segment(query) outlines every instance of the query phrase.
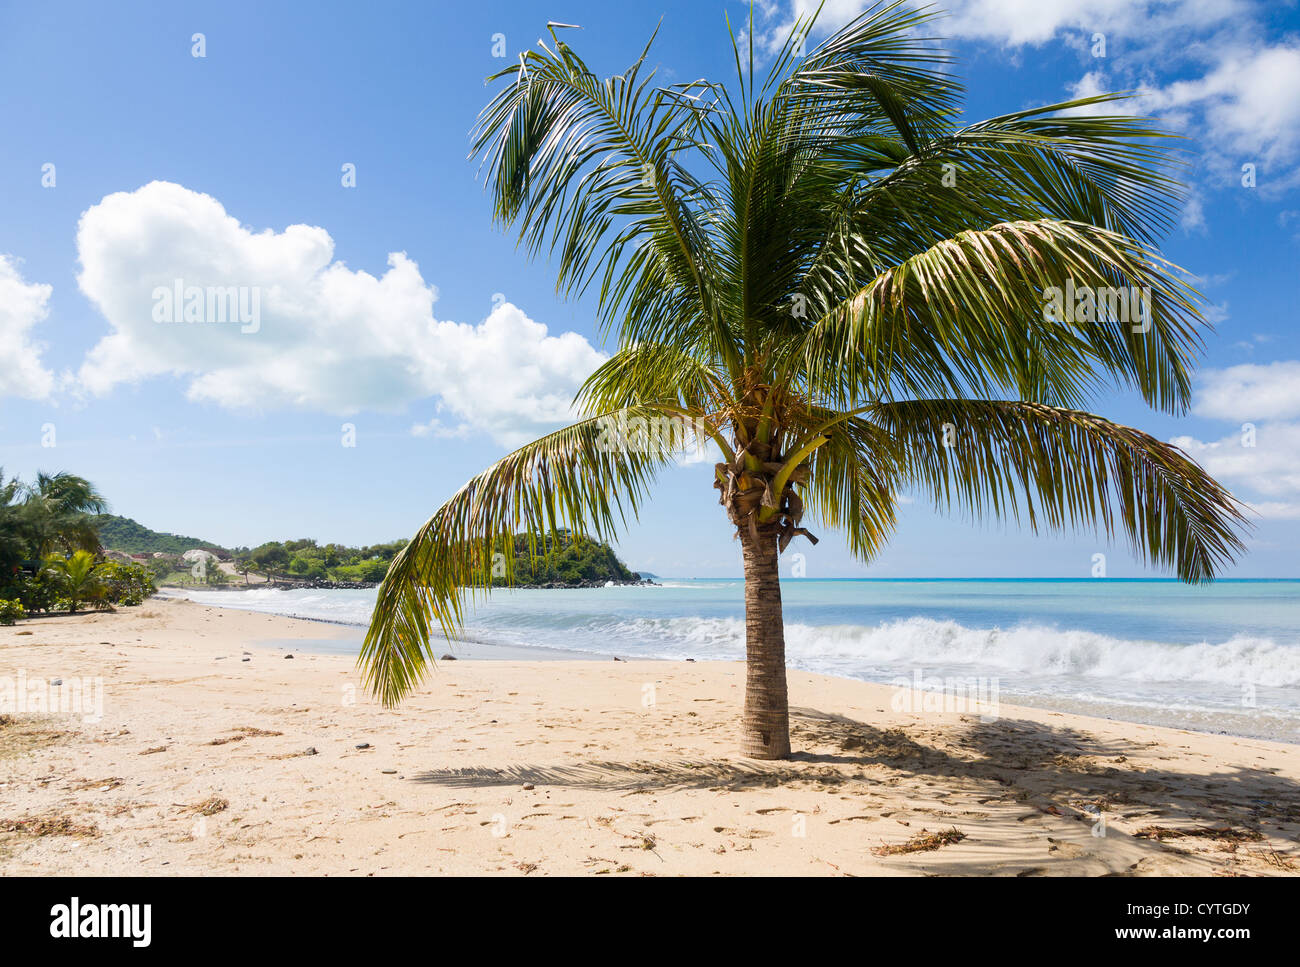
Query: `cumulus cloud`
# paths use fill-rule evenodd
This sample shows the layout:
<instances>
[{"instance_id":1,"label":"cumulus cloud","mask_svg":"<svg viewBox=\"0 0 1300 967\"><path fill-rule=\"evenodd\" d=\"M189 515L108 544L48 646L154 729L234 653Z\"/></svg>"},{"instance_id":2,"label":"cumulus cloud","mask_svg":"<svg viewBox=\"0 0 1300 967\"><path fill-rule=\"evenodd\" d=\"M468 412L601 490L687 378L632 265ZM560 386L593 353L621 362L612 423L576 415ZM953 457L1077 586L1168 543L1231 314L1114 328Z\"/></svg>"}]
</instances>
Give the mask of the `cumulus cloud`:
<instances>
[{"instance_id":1,"label":"cumulus cloud","mask_svg":"<svg viewBox=\"0 0 1300 967\"><path fill-rule=\"evenodd\" d=\"M1171 441L1199 463L1214 477L1227 485L1261 517L1271 519L1295 519L1300 508L1300 425L1289 423L1263 425L1208 442L1189 436L1176 437Z\"/></svg>"},{"instance_id":2,"label":"cumulus cloud","mask_svg":"<svg viewBox=\"0 0 1300 967\"><path fill-rule=\"evenodd\" d=\"M53 290L51 285L25 282L12 257L0 254L0 397L11 396L32 399L44 399L50 395L55 382L53 373L44 367L41 358L44 345L33 338L33 330L48 314L48 303Z\"/></svg>"},{"instance_id":3,"label":"cumulus cloud","mask_svg":"<svg viewBox=\"0 0 1300 967\"><path fill-rule=\"evenodd\" d=\"M433 396L459 422L450 433L483 432L504 445L516 444L569 417L569 402L577 385L604 357L575 332L555 336L512 304L499 300L488 317L477 325L435 319L437 292L406 253L389 253L386 271L378 277L335 260L333 240L324 228L305 225L256 232L228 213L217 199L176 184L155 181L135 191L111 194L82 214L77 233L81 289L107 319L112 331L88 352L77 378L86 392L103 395L119 384L167 374L186 381L188 398L231 408L296 407L343 414L364 410L397 411ZM229 296L230 314L221 315L224 297ZM184 307L198 307L191 322Z\"/></svg>"},{"instance_id":4,"label":"cumulus cloud","mask_svg":"<svg viewBox=\"0 0 1300 967\"><path fill-rule=\"evenodd\" d=\"M1278 44L1256 48L1236 44L1220 52L1217 64L1203 77L1178 81L1145 93L1144 106L1153 113L1196 111L1203 117L1203 132L1212 144L1231 150L1234 161L1240 159L1271 168L1289 167L1300 154L1300 87L1300 45Z\"/></svg>"},{"instance_id":5,"label":"cumulus cloud","mask_svg":"<svg viewBox=\"0 0 1300 967\"><path fill-rule=\"evenodd\" d=\"M1257 164L1260 191L1275 193L1300 181L1300 57L1300 47L1293 38L1269 38L1261 4L1246 0L950 0L942 5L944 15L927 28L926 33L993 44L1012 51L1012 57L1054 42L1074 48L1089 66L1077 82L1066 86L1071 95L1081 97L1117 89L1140 92L1138 97L1106 106L1109 113L1156 114L1169 126L1193 134L1211 148L1204 161L1222 183L1244 163ZM779 47L797 17L815 12L819 0L792 0L775 6L763 34L767 49ZM834 30L873 5L872 0L828 0L818 21L818 34ZM1204 219L1197 199L1188 216L1188 229L1201 230ZM1094 36L1105 38L1105 57L1091 57Z\"/></svg>"},{"instance_id":6,"label":"cumulus cloud","mask_svg":"<svg viewBox=\"0 0 1300 967\"><path fill-rule=\"evenodd\" d=\"M1225 24L1248 15L1251 6L1247 0L955 0L951 5L952 16L943 26L948 35L977 38L1012 46L1039 45L1049 42L1064 32L1103 33L1108 37L1108 56L1117 53L1116 44L1173 40L1175 31L1183 32Z\"/></svg>"},{"instance_id":7,"label":"cumulus cloud","mask_svg":"<svg viewBox=\"0 0 1300 967\"><path fill-rule=\"evenodd\" d=\"M1240 423L1240 427L1218 440L1203 441L1191 436L1181 436L1170 441L1201 463L1212 476L1230 485L1263 518L1281 520L1300 519L1300 424L1289 420L1300 415L1300 393L1295 388L1300 377L1300 361L1291 360L1262 365L1248 364L1202 372L1193 408L1196 415Z\"/></svg>"},{"instance_id":8,"label":"cumulus cloud","mask_svg":"<svg viewBox=\"0 0 1300 967\"><path fill-rule=\"evenodd\" d=\"M1199 416L1236 421L1280 420L1300 417L1300 360L1285 360L1266 364L1244 364L1221 369L1204 370L1199 376L1199 386L1192 411Z\"/></svg>"},{"instance_id":9,"label":"cumulus cloud","mask_svg":"<svg viewBox=\"0 0 1300 967\"><path fill-rule=\"evenodd\" d=\"M1205 442L1189 436L1179 437L1172 441L1200 463L1216 478L1243 486L1248 491L1270 497L1300 497L1300 424L1276 423L1237 432L1218 440Z\"/></svg>"},{"instance_id":10,"label":"cumulus cloud","mask_svg":"<svg viewBox=\"0 0 1300 967\"><path fill-rule=\"evenodd\" d=\"M1154 39L1168 38L1171 31L1210 27L1239 20L1250 13L1249 0L950 0L942 5L943 17L925 31L948 37L977 39L1012 47L1043 45L1065 32L1093 34L1101 31L1113 40ZM837 28L875 4L875 0L826 0L817 24L822 33ZM813 14L821 0L792 0L782 10L779 6L768 36L784 36L795 19Z\"/></svg>"}]
</instances>

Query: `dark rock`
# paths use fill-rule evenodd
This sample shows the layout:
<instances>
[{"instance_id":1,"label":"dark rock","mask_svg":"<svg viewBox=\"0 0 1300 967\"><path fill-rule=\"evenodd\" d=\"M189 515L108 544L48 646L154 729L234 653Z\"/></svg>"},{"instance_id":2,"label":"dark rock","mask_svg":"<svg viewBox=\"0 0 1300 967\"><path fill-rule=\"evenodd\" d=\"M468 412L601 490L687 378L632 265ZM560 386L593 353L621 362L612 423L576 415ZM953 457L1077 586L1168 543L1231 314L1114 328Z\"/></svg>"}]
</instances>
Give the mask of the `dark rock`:
<instances>
[{"instance_id":1,"label":"dark rock","mask_svg":"<svg viewBox=\"0 0 1300 967\"><path fill-rule=\"evenodd\" d=\"M295 655L291 654L287 654L284 659L293 659Z\"/></svg>"},{"instance_id":2,"label":"dark rock","mask_svg":"<svg viewBox=\"0 0 1300 967\"><path fill-rule=\"evenodd\" d=\"M356 749L361 750L370 748L370 743L360 743L355 746Z\"/></svg>"},{"instance_id":3,"label":"dark rock","mask_svg":"<svg viewBox=\"0 0 1300 967\"><path fill-rule=\"evenodd\" d=\"M442 661L453 661L457 660L456 657L450 654L443 654L439 660Z\"/></svg>"}]
</instances>

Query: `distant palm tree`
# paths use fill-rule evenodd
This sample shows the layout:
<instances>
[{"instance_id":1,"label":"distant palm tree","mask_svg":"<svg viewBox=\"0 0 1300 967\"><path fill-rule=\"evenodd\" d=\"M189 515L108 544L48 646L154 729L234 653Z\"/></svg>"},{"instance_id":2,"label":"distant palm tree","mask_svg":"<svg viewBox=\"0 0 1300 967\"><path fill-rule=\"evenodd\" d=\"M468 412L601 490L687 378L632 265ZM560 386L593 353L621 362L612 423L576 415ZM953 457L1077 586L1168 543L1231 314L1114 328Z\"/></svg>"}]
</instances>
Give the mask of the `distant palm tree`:
<instances>
[{"instance_id":1,"label":"distant palm tree","mask_svg":"<svg viewBox=\"0 0 1300 967\"><path fill-rule=\"evenodd\" d=\"M35 482L25 488L23 507L32 550L36 559L43 559L55 550L70 553L77 550L98 551L100 546L98 530L92 516L107 511L108 503L86 479L65 472L54 474L38 473Z\"/></svg>"},{"instance_id":2,"label":"distant palm tree","mask_svg":"<svg viewBox=\"0 0 1300 967\"><path fill-rule=\"evenodd\" d=\"M559 289L570 294L595 288L602 325L617 337L617 352L588 379L578 398L587 418L522 447L469 481L441 507L394 560L381 588L361 656L369 686L389 705L408 693L432 659L432 620L450 637L459 628L467 596L491 587L494 542L522 529L535 537L564 528L605 537L652 496L655 473L675 460L662 428L682 419L718 447L713 485L742 546L745 580L747 675L741 751L765 759L790 754L779 556L810 516L845 533L850 551L866 562L880 550L894 526L897 491L926 492L941 506L1058 529L1088 523L1107 536L1120 528L1144 558L1190 582L1206 581L1240 551L1241 510L1230 494L1173 445L1083 411L1109 385L1135 390L1151 406L1177 413L1189 405L1191 363L1201 340L1197 295L1152 247L1171 220L1179 192L1151 124L1127 116L1083 116L1118 95L1091 97L957 126L961 85L946 71L947 55L916 32L929 16L894 4L870 10L803 55L810 20L799 22L761 80L755 76L752 21L747 50L733 40L738 78L731 89L705 80L656 88L644 68L649 49L624 73L600 80L557 34L497 76L509 81L481 114L475 145L487 164L497 220L518 227L521 245L557 256Z\"/></svg>"},{"instance_id":3,"label":"distant palm tree","mask_svg":"<svg viewBox=\"0 0 1300 967\"><path fill-rule=\"evenodd\" d=\"M46 558L45 566L53 576L60 594L69 601L69 611L74 614L82 603L99 603L104 597L105 587L96 573L97 562L94 553L79 549L67 559L56 554Z\"/></svg>"},{"instance_id":4,"label":"distant palm tree","mask_svg":"<svg viewBox=\"0 0 1300 967\"><path fill-rule=\"evenodd\" d=\"M0 467L0 588L6 588L24 559L27 549L24 518L20 501L22 494L22 482L16 477L6 479Z\"/></svg>"}]
</instances>

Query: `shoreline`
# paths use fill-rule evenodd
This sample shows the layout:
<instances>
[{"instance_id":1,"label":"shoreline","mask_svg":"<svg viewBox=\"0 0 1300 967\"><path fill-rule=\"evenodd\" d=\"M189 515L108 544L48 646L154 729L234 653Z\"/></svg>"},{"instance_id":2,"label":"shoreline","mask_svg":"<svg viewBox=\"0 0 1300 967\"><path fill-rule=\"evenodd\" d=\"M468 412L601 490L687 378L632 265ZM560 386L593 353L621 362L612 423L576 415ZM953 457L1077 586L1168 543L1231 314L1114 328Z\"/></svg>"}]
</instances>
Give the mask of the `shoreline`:
<instances>
[{"instance_id":1,"label":"shoreline","mask_svg":"<svg viewBox=\"0 0 1300 967\"><path fill-rule=\"evenodd\" d=\"M1108 721L1003 704L993 722L968 713L892 708L889 687L797 671L790 673L794 757L778 763L745 759L737 752L744 665L718 661L443 661L399 709L384 709L368 697L350 656L314 653L304 646L332 639L336 626L163 598L139 607L0 629L0 682L22 670L29 682L101 676L102 716L93 721L24 711L0 724L0 870L5 874L235 874L380 875L405 873L679 875L1293 875L1300 871L1300 749L1287 744ZM912 852L918 841L957 830L934 850ZM264 643L269 638L292 643L293 652Z\"/></svg>"},{"instance_id":2,"label":"shoreline","mask_svg":"<svg viewBox=\"0 0 1300 967\"><path fill-rule=\"evenodd\" d=\"M1151 706L1127 705L1119 700L1083 702L1046 694L1012 692L1010 704L1021 707L1081 716L1119 724L1152 725L1200 733L1274 742L1300 747L1300 736L1293 738L1255 731L1203 727L1198 722L1145 720L1123 714L1129 707L1151 713ZM676 661L680 659L659 655L638 655L585 651L538 645L522 646L458 637L454 642L443 641L434 651L448 650L455 660L628 661ZM318 653L356 655L365 636L366 625L315 616L276 615L290 620L318 623L353 632L349 635L339 635L337 640L355 642L353 649L321 648ZM875 680L819 671L808 671L842 681L857 682L891 688L891 684ZM201 606L249 614L270 615L276 613L202 603ZM177 600L191 601L176 589L170 589L173 593L158 596ZM1187 711L1210 715L1206 710L1191 709ZM1230 719L1228 725L1240 726L1236 719ZM792 665L790 671L805 671ZM1105 714L1113 708L1118 714Z\"/></svg>"}]
</instances>

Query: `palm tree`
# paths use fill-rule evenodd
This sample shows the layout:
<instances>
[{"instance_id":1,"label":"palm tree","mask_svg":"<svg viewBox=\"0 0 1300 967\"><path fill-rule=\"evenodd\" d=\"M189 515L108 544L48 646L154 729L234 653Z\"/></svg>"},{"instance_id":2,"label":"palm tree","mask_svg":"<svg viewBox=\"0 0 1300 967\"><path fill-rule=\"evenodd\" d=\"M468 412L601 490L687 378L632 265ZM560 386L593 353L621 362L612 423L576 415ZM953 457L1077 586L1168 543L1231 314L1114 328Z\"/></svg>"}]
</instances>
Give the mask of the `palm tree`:
<instances>
[{"instance_id":1,"label":"palm tree","mask_svg":"<svg viewBox=\"0 0 1300 967\"><path fill-rule=\"evenodd\" d=\"M713 485L743 547L747 672L741 751L765 759L789 755L787 693L778 558L809 517L844 532L850 551L866 562L878 552L894 527L897 491L927 492L939 507L1060 529L1089 524L1107 536L1122 529L1140 556L1192 583L1208 580L1241 550L1242 511L1230 494L1174 446L1083 410L1108 385L1135 390L1150 406L1178 414L1189 405L1191 364L1202 334L1197 294L1154 249L1154 238L1170 224L1180 194L1152 125L1127 116L1083 116L1117 96L1090 97L957 126L960 85L946 70L947 55L916 32L930 16L893 4L863 14L804 55L810 21L800 21L761 79L755 76L752 21L747 49L732 36L738 77L731 88L704 80L656 88L643 53L623 74L600 80L557 34L495 77L508 82L483 110L475 135L501 223L517 227L521 245L556 256L562 293L596 290L603 331L616 335L618 351L586 381L577 401L586 417L513 452L471 480L442 505L393 562L380 591L361 656L368 686L388 705L407 694L432 660L432 621L449 637L459 628L466 602L490 588L493 542L526 530L529 543L566 527L581 535L608 536L650 497L656 473L675 458L646 431L680 419L718 448ZM1142 314L1131 324L1127 303L1096 301L1114 290L1141 295ZM1058 307L1054 287L1081 301Z\"/></svg>"},{"instance_id":2,"label":"palm tree","mask_svg":"<svg viewBox=\"0 0 1300 967\"><path fill-rule=\"evenodd\" d=\"M95 571L97 566L95 555L87 550L78 550L67 558L54 554L46 558L46 567L53 575L59 591L69 602L69 613L75 613L79 604L87 602L97 603L103 599L105 588Z\"/></svg>"},{"instance_id":3,"label":"palm tree","mask_svg":"<svg viewBox=\"0 0 1300 967\"><path fill-rule=\"evenodd\" d=\"M26 525L19 499L22 494L22 483L16 476L6 480L2 468L0 468L0 590L7 588L13 580L24 558L27 547Z\"/></svg>"},{"instance_id":4,"label":"palm tree","mask_svg":"<svg viewBox=\"0 0 1300 967\"><path fill-rule=\"evenodd\" d=\"M41 560L57 549L69 554L78 550L97 552L100 547L98 529L92 516L106 511L109 505L88 480L65 472L50 474L40 472L33 484L25 488L24 509L34 557Z\"/></svg>"}]
</instances>

